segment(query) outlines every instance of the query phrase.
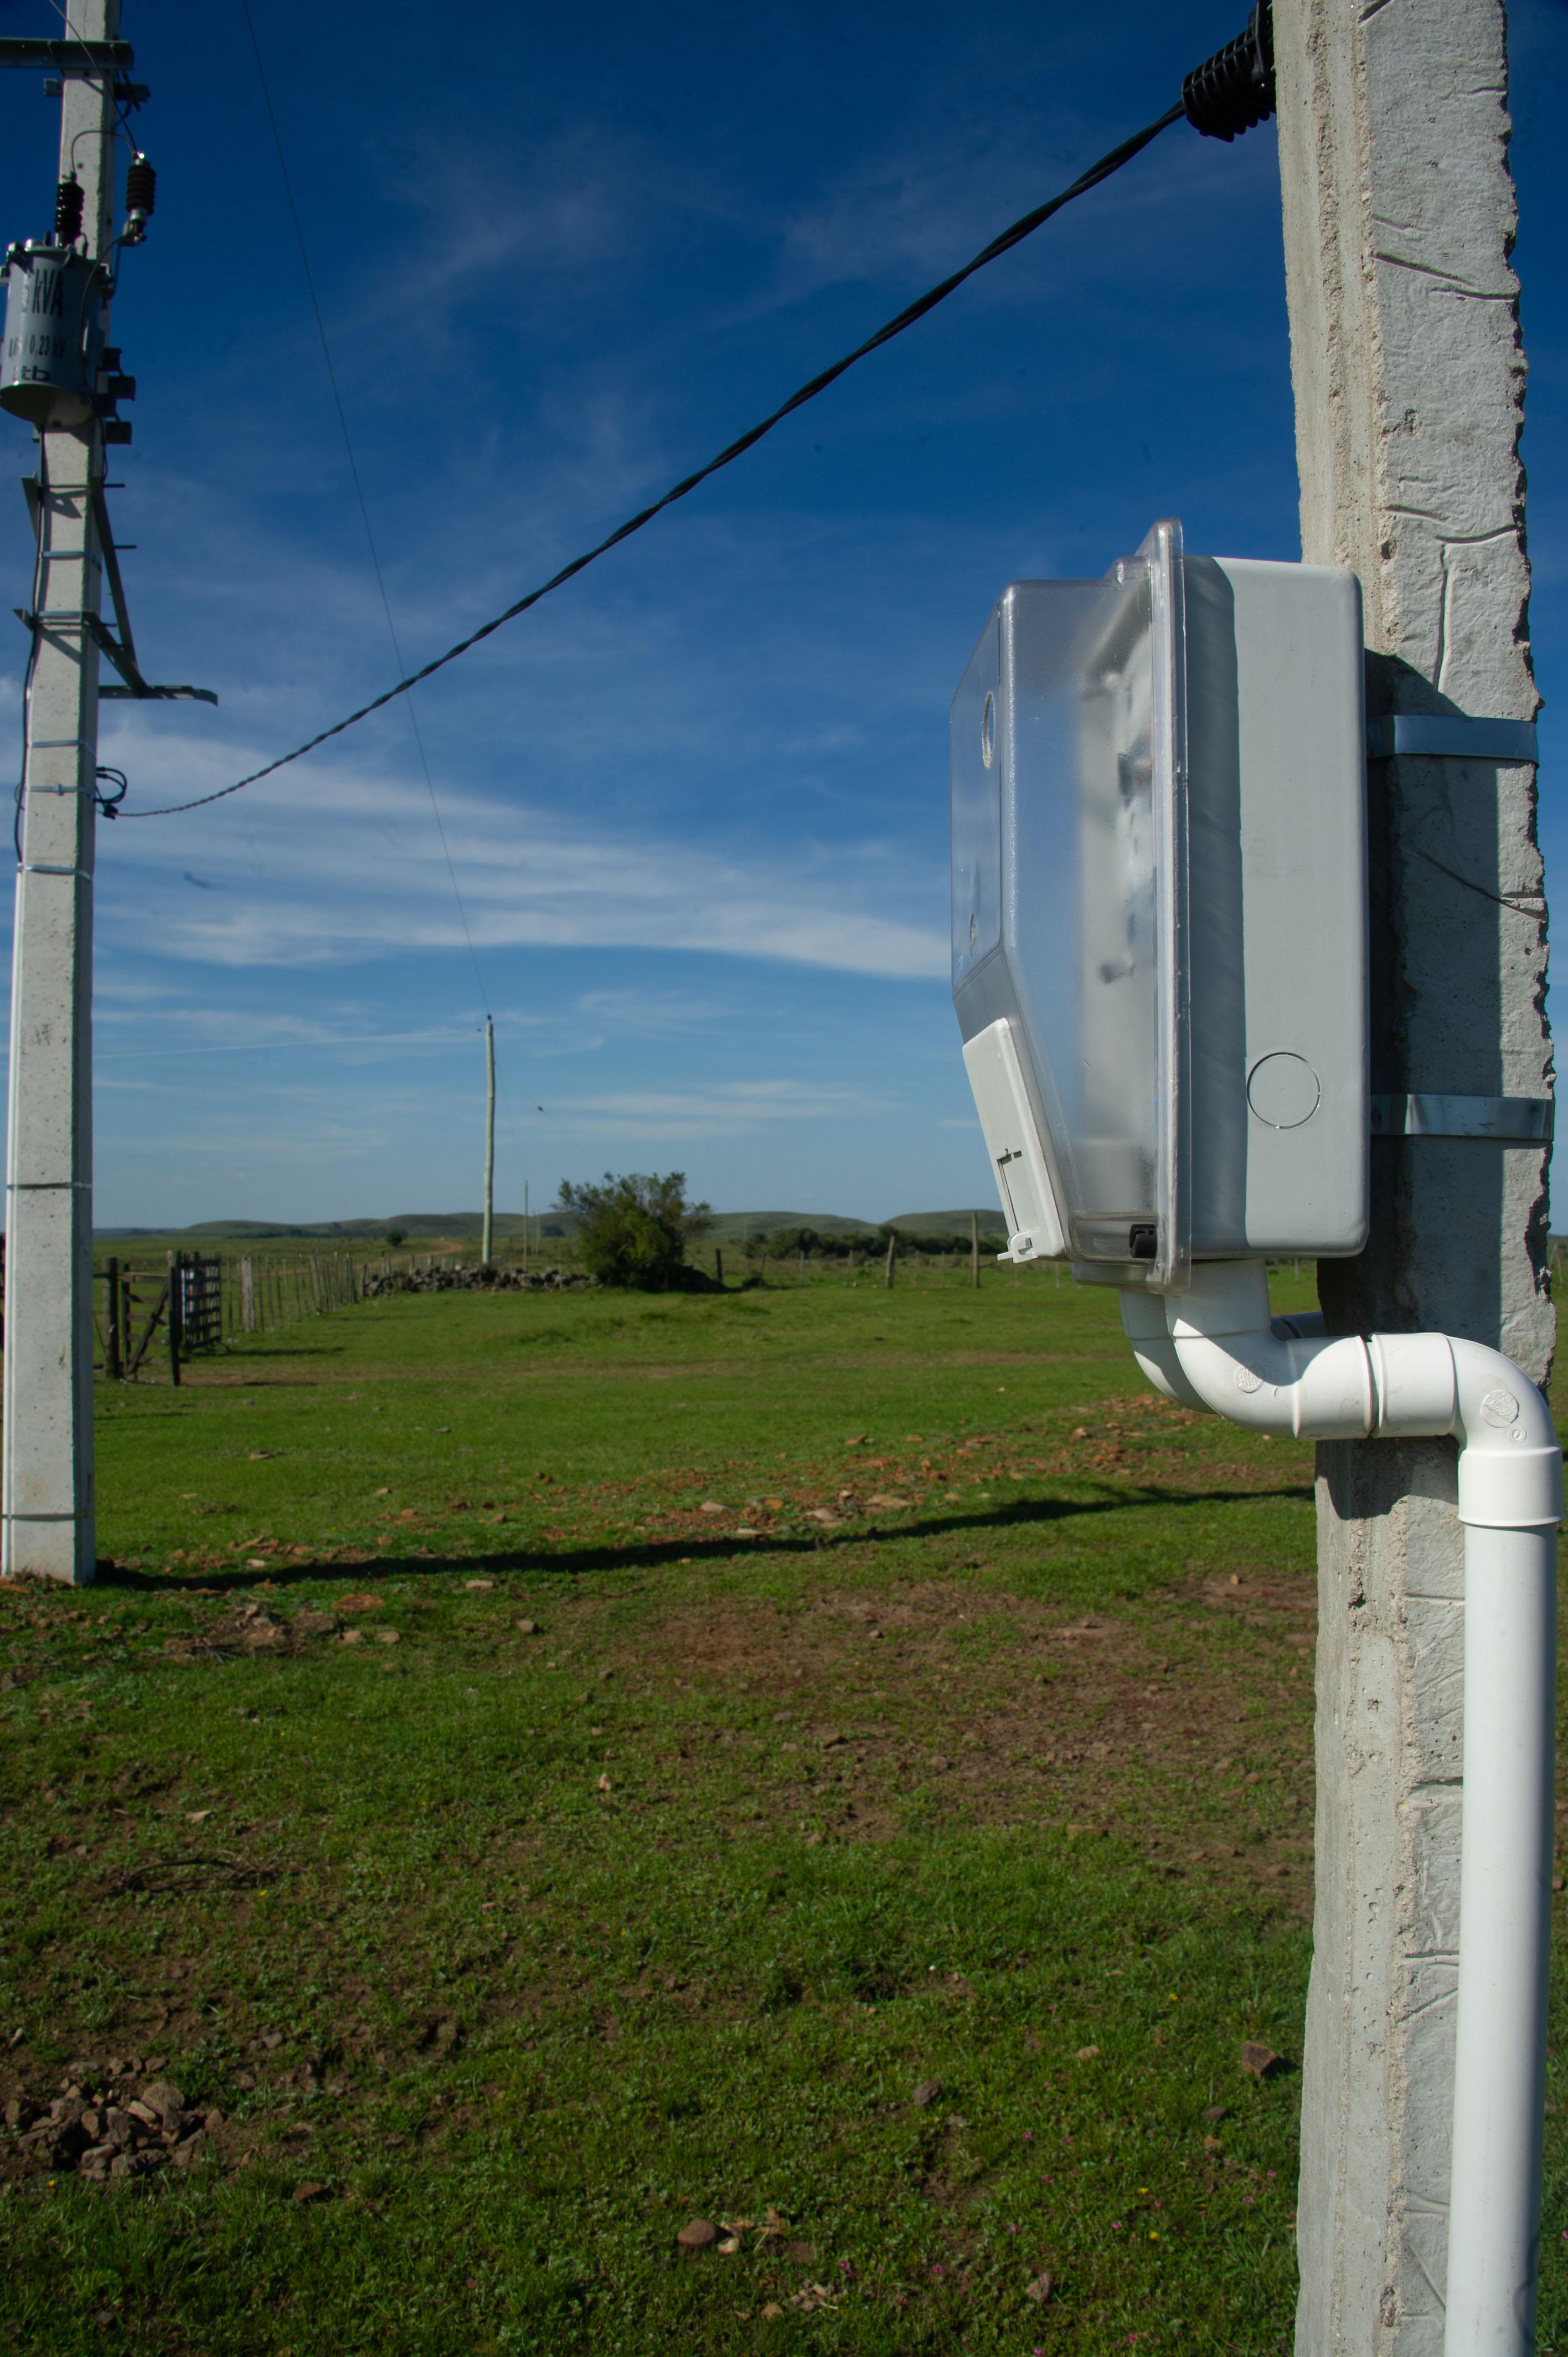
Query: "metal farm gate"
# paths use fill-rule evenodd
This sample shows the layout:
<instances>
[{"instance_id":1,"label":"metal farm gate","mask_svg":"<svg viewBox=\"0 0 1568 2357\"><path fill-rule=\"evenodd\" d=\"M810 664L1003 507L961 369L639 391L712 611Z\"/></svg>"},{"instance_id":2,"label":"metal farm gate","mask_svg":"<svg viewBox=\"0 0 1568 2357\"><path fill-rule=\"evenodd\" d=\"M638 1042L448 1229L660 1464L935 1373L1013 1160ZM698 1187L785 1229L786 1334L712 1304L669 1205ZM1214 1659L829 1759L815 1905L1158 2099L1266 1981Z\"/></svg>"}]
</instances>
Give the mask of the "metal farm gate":
<instances>
[{"instance_id":1,"label":"metal farm gate","mask_svg":"<svg viewBox=\"0 0 1568 2357\"><path fill-rule=\"evenodd\" d=\"M178 1356L184 1357L199 1350L217 1346L223 1339L222 1256L177 1253L170 1265L171 1319Z\"/></svg>"}]
</instances>

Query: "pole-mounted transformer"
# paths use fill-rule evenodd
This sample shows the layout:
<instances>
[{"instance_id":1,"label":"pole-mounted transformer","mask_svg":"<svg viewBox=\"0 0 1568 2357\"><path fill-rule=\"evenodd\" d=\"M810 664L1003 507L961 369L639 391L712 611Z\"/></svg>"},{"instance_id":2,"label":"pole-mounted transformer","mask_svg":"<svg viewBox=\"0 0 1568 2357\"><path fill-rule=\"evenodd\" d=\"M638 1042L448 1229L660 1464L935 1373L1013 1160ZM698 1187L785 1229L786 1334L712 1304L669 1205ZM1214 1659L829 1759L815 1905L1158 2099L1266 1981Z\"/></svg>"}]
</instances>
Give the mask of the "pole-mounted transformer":
<instances>
[{"instance_id":1,"label":"pole-mounted transformer","mask_svg":"<svg viewBox=\"0 0 1568 2357\"><path fill-rule=\"evenodd\" d=\"M102 341L102 310L111 283L108 271L59 238L10 244L5 253L6 302L4 349L0 355L0 406L44 430L79 427L93 414ZM77 229L80 232L81 190L76 183L62 182L59 221L67 188L76 188Z\"/></svg>"},{"instance_id":2,"label":"pole-mounted transformer","mask_svg":"<svg viewBox=\"0 0 1568 2357\"><path fill-rule=\"evenodd\" d=\"M128 441L132 428L113 416L115 402L134 397L134 380L118 374L119 359L103 347L102 314L114 282L108 268L81 253L85 193L74 171L59 182L51 238L10 244L5 253L6 307L4 348L0 354L0 406L43 430L77 428L95 414L107 420L107 440ZM125 174L126 219L119 245L140 245L156 203L156 172L145 153L137 150Z\"/></svg>"}]
</instances>

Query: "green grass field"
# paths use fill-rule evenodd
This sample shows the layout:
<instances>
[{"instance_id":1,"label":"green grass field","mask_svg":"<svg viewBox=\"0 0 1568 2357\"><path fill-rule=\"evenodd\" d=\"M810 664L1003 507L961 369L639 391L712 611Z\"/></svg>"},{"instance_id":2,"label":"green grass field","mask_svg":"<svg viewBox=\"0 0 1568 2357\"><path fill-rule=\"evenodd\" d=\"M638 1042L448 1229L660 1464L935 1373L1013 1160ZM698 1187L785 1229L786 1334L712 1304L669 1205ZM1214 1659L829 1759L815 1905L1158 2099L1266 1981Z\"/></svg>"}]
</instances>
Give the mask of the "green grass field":
<instances>
[{"instance_id":1,"label":"green grass field","mask_svg":"<svg viewBox=\"0 0 1568 2357\"><path fill-rule=\"evenodd\" d=\"M113 1387L100 1398L101 1584L81 1595L0 1591L0 2084L13 2126L0 2141L1 2349L338 2357L345 2353L843 2352L845 2357L1287 2349L1292 2333L1298 2063L1310 1935L1313 1523L1309 1452L1185 1415L1143 1391L1108 1297L1028 1274L967 1286L835 1281L677 1299L525 1295L391 1298L192 1366L184 1387ZM1552 2348L1563 2314L1563 2153L1554 2115L1541 2345ZM145 2093L172 2084L106 2177L77 2155ZM1283 2058L1262 2081L1240 2065L1246 2040ZM692 2255L674 2238L700 2217L724 2239Z\"/></svg>"}]
</instances>

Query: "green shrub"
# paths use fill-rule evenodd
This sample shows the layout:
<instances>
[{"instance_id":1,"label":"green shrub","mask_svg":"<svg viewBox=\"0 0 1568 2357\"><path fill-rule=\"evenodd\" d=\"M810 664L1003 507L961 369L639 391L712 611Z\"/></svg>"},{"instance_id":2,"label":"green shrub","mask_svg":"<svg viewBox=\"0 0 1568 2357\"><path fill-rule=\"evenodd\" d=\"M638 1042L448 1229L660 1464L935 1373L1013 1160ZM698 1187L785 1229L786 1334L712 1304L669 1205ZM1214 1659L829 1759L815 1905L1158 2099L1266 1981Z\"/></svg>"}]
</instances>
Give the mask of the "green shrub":
<instances>
[{"instance_id":1,"label":"green shrub","mask_svg":"<svg viewBox=\"0 0 1568 2357\"><path fill-rule=\"evenodd\" d=\"M709 1205L687 1205L684 1174L606 1174L601 1185L561 1183L557 1208L575 1213L580 1222L578 1243L582 1267L605 1286L650 1291L682 1289L691 1279L685 1262L687 1242L711 1226Z\"/></svg>"}]
</instances>

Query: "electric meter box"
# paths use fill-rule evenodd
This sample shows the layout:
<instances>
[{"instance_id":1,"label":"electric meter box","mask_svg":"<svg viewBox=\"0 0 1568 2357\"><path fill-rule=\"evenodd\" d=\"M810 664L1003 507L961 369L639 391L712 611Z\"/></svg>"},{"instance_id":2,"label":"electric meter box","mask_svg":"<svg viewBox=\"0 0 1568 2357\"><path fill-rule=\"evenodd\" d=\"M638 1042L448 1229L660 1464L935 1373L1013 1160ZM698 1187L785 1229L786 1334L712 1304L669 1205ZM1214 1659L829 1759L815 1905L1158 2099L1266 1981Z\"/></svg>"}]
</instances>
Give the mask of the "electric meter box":
<instances>
[{"instance_id":1,"label":"electric meter box","mask_svg":"<svg viewBox=\"0 0 1568 2357\"><path fill-rule=\"evenodd\" d=\"M1366 1242L1369 1141L1365 755L1359 584L1347 568L1184 555L1179 523L1165 521L1101 581L1020 581L1003 594L952 702L952 983L967 1064L1008 1223L1012 1260L1070 1259L1083 1278L1181 1291L1193 1258L1357 1254Z\"/></svg>"}]
</instances>

